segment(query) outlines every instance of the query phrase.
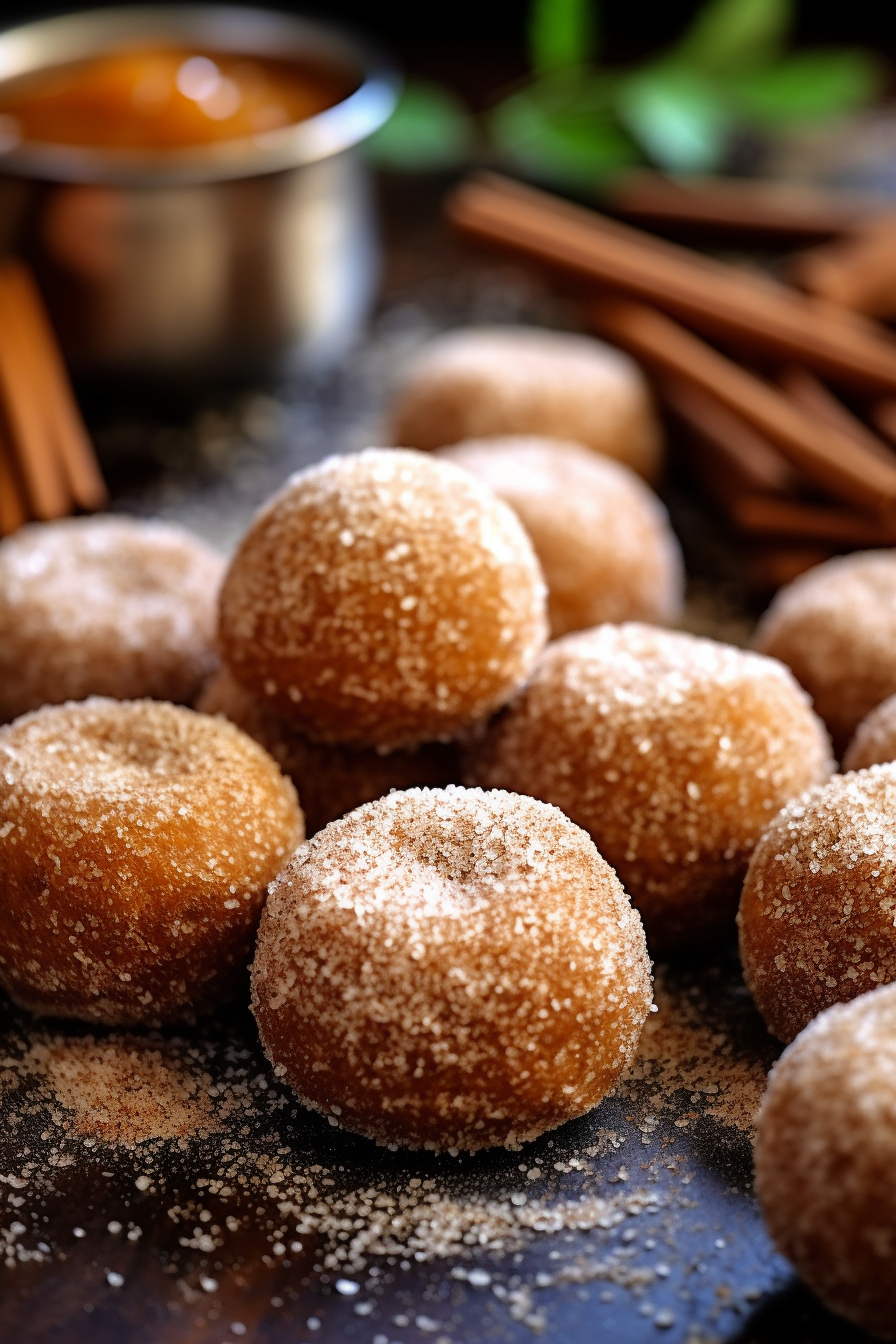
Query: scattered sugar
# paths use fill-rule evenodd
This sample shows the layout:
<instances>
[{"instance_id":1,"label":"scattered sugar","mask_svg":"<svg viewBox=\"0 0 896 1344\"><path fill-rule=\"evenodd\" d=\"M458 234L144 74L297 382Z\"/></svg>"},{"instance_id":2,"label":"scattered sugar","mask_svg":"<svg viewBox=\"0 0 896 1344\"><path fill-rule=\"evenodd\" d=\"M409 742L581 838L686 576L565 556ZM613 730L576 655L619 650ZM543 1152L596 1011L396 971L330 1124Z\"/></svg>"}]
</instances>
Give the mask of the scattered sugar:
<instances>
[{"instance_id":1,"label":"scattered sugar","mask_svg":"<svg viewBox=\"0 0 896 1344\"><path fill-rule=\"evenodd\" d=\"M743 997L727 998L712 971L699 976L680 969L660 965L655 974L654 995L659 1011L646 1020L637 1057L620 1081L615 1093L641 1103L635 1122L643 1143L648 1143L657 1126L656 1117L676 1112L675 1127L684 1130L709 1115L724 1126L751 1135L765 1088L767 1072L776 1053L774 1045L763 1033L757 1014Z\"/></svg>"},{"instance_id":2,"label":"scattered sugar","mask_svg":"<svg viewBox=\"0 0 896 1344\"><path fill-rule=\"evenodd\" d=\"M16 1069L21 1074L42 1077L57 1103L72 1115L62 1123L78 1134L129 1147L151 1140L187 1140L219 1127L207 1095L211 1079L194 1068L185 1067L179 1055L186 1048L183 1044L114 1035L97 1040L93 1036L68 1038L58 1035L35 1041ZM121 1232L121 1223L109 1223L109 1232Z\"/></svg>"},{"instance_id":3,"label":"scattered sugar","mask_svg":"<svg viewBox=\"0 0 896 1344\"><path fill-rule=\"evenodd\" d=\"M717 971L692 972L663 968L658 978L658 1007L638 1057L594 1120L540 1143L538 1162L395 1158L336 1135L307 1113L230 1028L199 1029L191 1042L150 1032L142 1037L61 1035L40 1030L24 1017L0 1064L0 1082L6 1131L0 1142L7 1213L0 1221L0 1256L9 1265L47 1263L74 1233L65 1193L88 1170L119 1173L112 1185L141 1201L142 1216L116 1202L81 1237L106 1236L112 1213L123 1231L113 1235L136 1243L149 1219L153 1231L151 1255L167 1244L180 1259L179 1284L188 1301L211 1303L256 1268L322 1275L360 1287L342 1294L357 1308L376 1305L384 1278L405 1266L450 1262L461 1285L487 1298L536 1332L549 1321L542 1293L604 1281L645 1306L645 1292L682 1270L675 1252L677 1210L688 1207L691 1173L676 1149L678 1115L713 1125L713 1138L743 1148L743 1128L759 1090L769 1039L750 1051L757 1019L734 979ZM555 1247L534 1271L514 1272L515 1257L549 1237ZM642 1124L655 1117L664 1134L644 1153ZM103 1094L99 1127L89 1128L92 1081ZM406 1317L438 1318L424 1299ZM651 1237L622 1237L647 1218ZM183 1108L175 1134L163 1114ZM160 1107L142 1091L148 1079L161 1097ZM98 1065L93 1081L80 1074ZM660 1236L664 1254L651 1251Z\"/></svg>"}]
</instances>

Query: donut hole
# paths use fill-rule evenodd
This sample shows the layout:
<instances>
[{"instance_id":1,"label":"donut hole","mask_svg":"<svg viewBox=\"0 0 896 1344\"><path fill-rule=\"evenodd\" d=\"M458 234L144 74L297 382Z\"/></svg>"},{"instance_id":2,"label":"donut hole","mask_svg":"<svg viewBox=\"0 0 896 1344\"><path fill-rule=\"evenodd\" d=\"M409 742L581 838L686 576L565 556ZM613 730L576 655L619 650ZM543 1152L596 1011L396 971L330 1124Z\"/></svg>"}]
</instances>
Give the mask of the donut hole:
<instances>
[{"instance_id":1,"label":"donut hole","mask_svg":"<svg viewBox=\"0 0 896 1344\"><path fill-rule=\"evenodd\" d=\"M510 794L450 787L444 790L413 789L369 803L323 830L299 851L270 889L253 966L253 1008L268 1056L304 1103L377 1142L439 1150L515 1146L595 1106L633 1054L650 1001L649 969L641 924L616 877L585 834L554 807Z\"/></svg>"},{"instance_id":2,"label":"donut hole","mask_svg":"<svg viewBox=\"0 0 896 1344\"><path fill-rule=\"evenodd\" d=\"M346 813L389 792L417 786L439 786L458 781L460 773L459 745L451 742L427 742L407 750L388 751L347 747L315 742L273 712L270 707L237 681L224 667L207 684L195 705L199 712L222 715L242 729L270 753L297 788L309 836Z\"/></svg>"},{"instance_id":3,"label":"donut hole","mask_svg":"<svg viewBox=\"0 0 896 1344\"><path fill-rule=\"evenodd\" d=\"M231 724L162 702L95 699L34 711L0 730L0 982L18 1004L44 1015L79 1018L108 1025L159 1024L193 1019L233 994L248 959L266 887L305 834L293 787L263 749Z\"/></svg>"},{"instance_id":4,"label":"donut hole","mask_svg":"<svg viewBox=\"0 0 896 1344\"><path fill-rule=\"evenodd\" d=\"M893 1274L893 1248L896 1232L896 985L887 985L846 1004L829 1008L799 1035L774 1067L758 1118L755 1149L756 1191L768 1230L778 1250L791 1261L801 1277L829 1308L881 1339L896 1339L896 1279Z\"/></svg>"},{"instance_id":5,"label":"donut hole","mask_svg":"<svg viewBox=\"0 0 896 1344\"><path fill-rule=\"evenodd\" d=\"M752 856L743 889L738 916L741 956L746 982L770 1031L781 1040L791 1041L820 1011L896 979L896 839L892 823L896 812L896 764L886 764L835 777L795 799L773 819Z\"/></svg>"},{"instance_id":6,"label":"donut hole","mask_svg":"<svg viewBox=\"0 0 896 1344\"><path fill-rule=\"evenodd\" d=\"M284 720L319 742L392 749L453 737L506 702L528 674L547 636L544 580L530 542L512 510L466 472L418 452L370 449L358 455L330 459L294 476L258 516L231 563L221 594L220 632L223 657L234 678Z\"/></svg>"},{"instance_id":7,"label":"donut hole","mask_svg":"<svg viewBox=\"0 0 896 1344\"><path fill-rule=\"evenodd\" d=\"M0 722L42 706L101 694L127 700L145 696L179 702L191 701L218 662L215 644L216 598L225 562L200 540L180 528L153 521L103 516L29 525L0 542Z\"/></svg>"},{"instance_id":8,"label":"donut hole","mask_svg":"<svg viewBox=\"0 0 896 1344\"><path fill-rule=\"evenodd\" d=\"M629 622L567 636L548 646L523 692L470 748L466 778L473 785L519 791L555 804L589 833L603 856L613 865L642 915L652 951L701 946L731 934L748 859L765 827L785 802L833 770L828 740L804 693L781 663L718 642Z\"/></svg>"}]
</instances>

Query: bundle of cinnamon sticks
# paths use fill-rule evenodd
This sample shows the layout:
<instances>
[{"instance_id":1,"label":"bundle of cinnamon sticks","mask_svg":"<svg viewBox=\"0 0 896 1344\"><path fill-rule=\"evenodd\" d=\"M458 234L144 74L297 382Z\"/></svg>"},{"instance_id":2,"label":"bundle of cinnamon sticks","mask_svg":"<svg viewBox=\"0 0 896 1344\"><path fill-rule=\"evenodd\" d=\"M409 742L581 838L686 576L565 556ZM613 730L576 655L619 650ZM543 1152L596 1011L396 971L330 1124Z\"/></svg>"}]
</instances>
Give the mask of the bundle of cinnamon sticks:
<instances>
[{"instance_id":1,"label":"bundle of cinnamon sticks","mask_svg":"<svg viewBox=\"0 0 896 1344\"><path fill-rule=\"evenodd\" d=\"M90 511L105 507L107 493L98 462L75 400L60 349L35 282L23 262L13 259L0 263L0 535L8 535L30 519L45 521L63 517L79 509Z\"/></svg>"},{"instance_id":2,"label":"bundle of cinnamon sticks","mask_svg":"<svg viewBox=\"0 0 896 1344\"><path fill-rule=\"evenodd\" d=\"M723 512L733 529L754 544L758 571L772 586L835 551L857 547L896 545L896 453L887 438L896 427L896 337L874 320L757 272L727 264L519 183L485 173L463 183L448 200L448 218L467 236L511 250L577 282L588 324L599 334L628 350L651 371L670 416L677 424L690 469Z\"/></svg>"}]
</instances>

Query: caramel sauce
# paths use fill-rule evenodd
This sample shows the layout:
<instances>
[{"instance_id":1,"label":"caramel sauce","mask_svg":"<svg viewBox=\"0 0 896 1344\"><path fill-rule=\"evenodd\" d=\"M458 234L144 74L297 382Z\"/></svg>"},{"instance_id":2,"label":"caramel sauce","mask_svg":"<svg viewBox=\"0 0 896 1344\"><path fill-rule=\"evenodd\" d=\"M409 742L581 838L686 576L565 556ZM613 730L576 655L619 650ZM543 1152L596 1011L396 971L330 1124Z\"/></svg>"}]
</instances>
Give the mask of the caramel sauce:
<instances>
[{"instance_id":1,"label":"caramel sauce","mask_svg":"<svg viewBox=\"0 0 896 1344\"><path fill-rule=\"evenodd\" d=\"M203 52L177 48L143 49L106 54L19 78L0 86L0 138L6 143L45 143L120 150L176 149L256 136L303 121L335 104L352 91L347 78L284 59Z\"/></svg>"}]
</instances>

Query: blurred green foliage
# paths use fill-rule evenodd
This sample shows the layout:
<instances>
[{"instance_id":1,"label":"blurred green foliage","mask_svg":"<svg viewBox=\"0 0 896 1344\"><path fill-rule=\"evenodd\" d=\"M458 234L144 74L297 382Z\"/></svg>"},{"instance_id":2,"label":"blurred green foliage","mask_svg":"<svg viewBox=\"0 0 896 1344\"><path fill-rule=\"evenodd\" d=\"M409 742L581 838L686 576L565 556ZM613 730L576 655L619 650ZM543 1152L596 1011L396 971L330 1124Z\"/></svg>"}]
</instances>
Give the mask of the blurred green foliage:
<instances>
[{"instance_id":1,"label":"blurred green foliage","mask_svg":"<svg viewBox=\"0 0 896 1344\"><path fill-rule=\"evenodd\" d=\"M870 53L849 48L787 52L796 0L707 0L688 30L667 50L634 69L612 70L599 65L599 0L532 0L528 25L531 77L501 100L484 119L477 133L472 118L450 94L434 85L409 84L392 119L369 144L377 162L407 169L454 166L475 155L501 160L532 176L561 185L588 185L624 167L648 163L673 173L711 172L723 168L738 137L750 133L767 135L791 126L841 116L873 101L884 88L884 65Z\"/></svg>"},{"instance_id":2,"label":"blurred green foliage","mask_svg":"<svg viewBox=\"0 0 896 1344\"><path fill-rule=\"evenodd\" d=\"M366 143L365 147L369 157L380 166L403 171L429 171L454 167L468 159L474 150L476 139L473 120L457 97L442 86L426 81L412 81L405 84L392 116Z\"/></svg>"},{"instance_id":3,"label":"blurred green foliage","mask_svg":"<svg viewBox=\"0 0 896 1344\"><path fill-rule=\"evenodd\" d=\"M583 65L594 56L597 45L597 5L579 0L532 0L527 28L530 56L533 72L537 77Z\"/></svg>"}]
</instances>

